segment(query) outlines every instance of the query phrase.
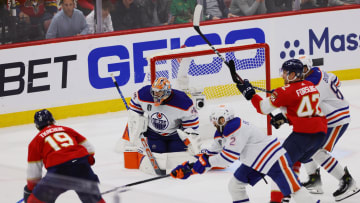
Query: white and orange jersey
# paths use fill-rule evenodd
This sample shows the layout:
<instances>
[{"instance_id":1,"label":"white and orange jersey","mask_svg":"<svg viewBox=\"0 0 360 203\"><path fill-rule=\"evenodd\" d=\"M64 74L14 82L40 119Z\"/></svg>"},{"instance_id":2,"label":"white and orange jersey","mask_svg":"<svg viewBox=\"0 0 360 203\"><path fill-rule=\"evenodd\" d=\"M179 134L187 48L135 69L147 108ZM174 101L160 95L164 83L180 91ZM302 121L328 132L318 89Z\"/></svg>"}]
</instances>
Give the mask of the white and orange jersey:
<instances>
[{"instance_id":1,"label":"white and orange jersey","mask_svg":"<svg viewBox=\"0 0 360 203\"><path fill-rule=\"evenodd\" d=\"M349 104L339 89L340 85L340 81L336 75L322 71L317 67L311 68L311 74L304 79L313 83L316 87L320 93L320 107L322 111L325 115L328 123L328 127L333 127L345 124L350 123L350 119Z\"/></svg>"},{"instance_id":2,"label":"white and orange jersey","mask_svg":"<svg viewBox=\"0 0 360 203\"><path fill-rule=\"evenodd\" d=\"M227 123L223 131L223 136L225 139L222 149L216 155L209 157L209 162L212 167L226 167L238 159L244 164L262 173L266 174L270 169L274 163L278 161L280 157L286 153L281 144L276 137L267 135L259 129L248 122L243 120L238 117L236 117Z\"/></svg>"},{"instance_id":3,"label":"white and orange jersey","mask_svg":"<svg viewBox=\"0 0 360 203\"><path fill-rule=\"evenodd\" d=\"M183 92L178 90L172 89L172 93L160 106L155 106L154 101L150 92L151 90L151 85L145 86L135 93L129 105L130 110L134 111L142 115L147 115L149 120L148 127L152 130L164 136L166 136L176 132L177 129L182 128L186 129L191 128L197 130L199 126L199 122L198 113L194 105L192 100Z\"/></svg>"}]
</instances>

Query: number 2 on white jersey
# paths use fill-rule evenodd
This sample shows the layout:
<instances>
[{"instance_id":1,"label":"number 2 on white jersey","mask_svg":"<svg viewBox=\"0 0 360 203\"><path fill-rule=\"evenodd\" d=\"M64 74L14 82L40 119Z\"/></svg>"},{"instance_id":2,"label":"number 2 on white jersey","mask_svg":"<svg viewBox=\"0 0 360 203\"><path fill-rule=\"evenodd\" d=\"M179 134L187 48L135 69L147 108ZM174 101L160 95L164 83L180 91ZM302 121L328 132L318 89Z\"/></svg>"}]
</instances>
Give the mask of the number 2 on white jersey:
<instances>
[{"instance_id":1,"label":"number 2 on white jersey","mask_svg":"<svg viewBox=\"0 0 360 203\"><path fill-rule=\"evenodd\" d=\"M74 145L73 141L69 135L64 132L58 132L60 133L55 133L46 137L45 140L45 142L49 143L52 148L56 151L61 150L59 149L67 147L73 145Z\"/></svg>"},{"instance_id":2,"label":"number 2 on white jersey","mask_svg":"<svg viewBox=\"0 0 360 203\"><path fill-rule=\"evenodd\" d=\"M316 111L315 115L322 115L322 113L320 110L319 105L319 101L320 95L318 94L313 94L311 95L309 95L303 96L298 109L297 111L297 115L300 117L302 117L313 116L314 110L312 106L312 102L316 102L315 113ZM310 96L312 100L310 102Z\"/></svg>"}]
</instances>

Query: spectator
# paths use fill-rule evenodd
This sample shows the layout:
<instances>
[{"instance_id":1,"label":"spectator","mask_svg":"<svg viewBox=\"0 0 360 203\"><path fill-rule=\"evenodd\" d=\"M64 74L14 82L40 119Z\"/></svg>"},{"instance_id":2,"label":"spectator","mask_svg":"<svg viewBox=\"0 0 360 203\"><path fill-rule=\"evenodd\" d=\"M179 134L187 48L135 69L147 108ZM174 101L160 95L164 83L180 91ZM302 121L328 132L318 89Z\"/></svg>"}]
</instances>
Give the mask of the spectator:
<instances>
[{"instance_id":1,"label":"spectator","mask_svg":"<svg viewBox=\"0 0 360 203\"><path fill-rule=\"evenodd\" d=\"M17 8L17 15L19 19L17 30L17 37L16 42L18 42L44 39L45 35L45 32L47 28L45 25L47 21L51 19L58 10L56 0L16 0Z\"/></svg>"},{"instance_id":2,"label":"spectator","mask_svg":"<svg viewBox=\"0 0 360 203\"><path fill-rule=\"evenodd\" d=\"M265 0L265 4L267 11L267 13L273 13L278 12L291 11L292 9L292 0Z\"/></svg>"},{"instance_id":3,"label":"spectator","mask_svg":"<svg viewBox=\"0 0 360 203\"><path fill-rule=\"evenodd\" d=\"M94 7L93 0L77 0L77 6L75 7L81 11L82 11L85 16L89 15L90 12L94 10Z\"/></svg>"},{"instance_id":4,"label":"spectator","mask_svg":"<svg viewBox=\"0 0 360 203\"><path fill-rule=\"evenodd\" d=\"M266 12L265 0L232 0L231 4L230 5L230 12L238 16L247 16L261 14L267 13Z\"/></svg>"},{"instance_id":5,"label":"spectator","mask_svg":"<svg viewBox=\"0 0 360 203\"><path fill-rule=\"evenodd\" d=\"M194 10L197 3L196 0L172 0L171 6L170 9L171 17L172 15L170 22L172 24L176 24L192 22Z\"/></svg>"},{"instance_id":6,"label":"spectator","mask_svg":"<svg viewBox=\"0 0 360 203\"><path fill-rule=\"evenodd\" d=\"M75 0L63 0L59 3L61 4L62 10L55 15L51 22L48 30L46 35L46 39L56 38L60 37L64 37L80 35L89 34L89 30L85 17L81 11L75 8Z\"/></svg>"},{"instance_id":7,"label":"spectator","mask_svg":"<svg viewBox=\"0 0 360 203\"><path fill-rule=\"evenodd\" d=\"M120 0L115 4L115 8L111 13L114 29L115 30L122 30L133 29L143 27L142 25L141 16L141 11L139 5L134 2L134 0Z\"/></svg>"},{"instance_id":8,"label":"spectator","mask_svg":"<svg viewBox=\"0 0 360 203\"><path fill-rule=\"evenodd\" d=\"M203 5L203 13L205 16L205 20L213 20L225 18L235 17L237 16L230 13L228 7L227 8L223 0L200 0L199 3Z\"/></svg>"},{"instance_id":9,"label":"spectator","mask_svg":"<svg viewBox=\"0 0 360 203\"><path fill-rule=\"evenodd\" d=\"M108 0L103 0L102 3L102 28L101 32L110 32L114 31L111 18L110 11L112 7L112 3ZM96 27L95 18L95 14L94 10L90 12L90 13L86 18L87 23L89 27L89 33L93 34L94 32L95 34L95 25Z\"/></svg>"},{"instance_id":10,"label":"spectator","mask_svg":"<svg viewBox=\"0 0 360 203\"><path fill-rule=\"evenodd\" d=\"M141 8L142 21L144 26L145 27L149 27L163 25L167 25L169 21L169 13L171 1L169 0L139 0L139 4Z\"/></svg>"}]
</instances>

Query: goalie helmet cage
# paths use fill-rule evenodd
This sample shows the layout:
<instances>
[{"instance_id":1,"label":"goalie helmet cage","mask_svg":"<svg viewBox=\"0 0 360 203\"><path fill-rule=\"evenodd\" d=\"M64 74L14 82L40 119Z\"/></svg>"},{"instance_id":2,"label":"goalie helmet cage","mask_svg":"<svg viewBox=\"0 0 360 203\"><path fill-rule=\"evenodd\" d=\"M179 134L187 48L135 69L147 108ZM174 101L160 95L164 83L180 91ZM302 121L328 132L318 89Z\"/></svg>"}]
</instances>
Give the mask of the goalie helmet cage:
<instances>
[{"instance_id":1,"label":"goalie helmet cage","mask_svg":"<svg viewBox=\"0 0 360 203\"><path fill-rule=\"evenodd\" d=\"M150 65L150 78L151 83L158 77L164 77L168 78L176 89L180 89L188 93L202 93L208 100L238 95L241 95L235 84L232 80L230 72L228 68L209 46L202 45L202 46L180 48L166 51L152 55L147 58ZM264 43L256 43L258 44L238 45L218 45L214 46L224 57L227 61L234 60L236 67L236 72L240 77L248 79L253 85L267 90L271 90L270 65L270 50L268 44ZM267 116L267 133L271 136L270 116Z\"/></svg>"}]
</instances>

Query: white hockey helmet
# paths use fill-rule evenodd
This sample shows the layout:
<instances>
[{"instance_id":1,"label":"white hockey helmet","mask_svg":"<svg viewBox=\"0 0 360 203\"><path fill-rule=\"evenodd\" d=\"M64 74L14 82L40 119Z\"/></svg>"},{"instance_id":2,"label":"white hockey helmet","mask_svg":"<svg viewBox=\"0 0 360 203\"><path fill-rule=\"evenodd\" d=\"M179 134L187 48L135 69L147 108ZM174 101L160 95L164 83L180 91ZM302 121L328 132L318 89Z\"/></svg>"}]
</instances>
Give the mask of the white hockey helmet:
<instances>
[{"instance_id":1,"label":"white hockey helmet","mask_svg":"<svg viewBox=\"0 0 360 203\"><path fill-rule=\"evenodd\" d=\"M211 111L210 118L210 122L217 125L218 126L224 126L226 123L234 118L234 113L233 109L230 106L226 105L220 105L216 107ZM223 123L219 123L220 118L224 118L225 120L225 122Z\"/></svg>"},{"instance_id":2,"label":"white hockey helmet","mask_svg":"<svg viewBox=\"0 0 360 203\"><path fill-rule=\"evenodd\" d=\"M310 70L313 66L313 64L312 60L309 56L305 55L300 55L296 58L299 59L303 64L303 65L307 67L307 70L306 73L304 68L304 75L306 75Z\"/></svg>"}]
</instances>

